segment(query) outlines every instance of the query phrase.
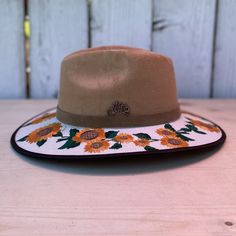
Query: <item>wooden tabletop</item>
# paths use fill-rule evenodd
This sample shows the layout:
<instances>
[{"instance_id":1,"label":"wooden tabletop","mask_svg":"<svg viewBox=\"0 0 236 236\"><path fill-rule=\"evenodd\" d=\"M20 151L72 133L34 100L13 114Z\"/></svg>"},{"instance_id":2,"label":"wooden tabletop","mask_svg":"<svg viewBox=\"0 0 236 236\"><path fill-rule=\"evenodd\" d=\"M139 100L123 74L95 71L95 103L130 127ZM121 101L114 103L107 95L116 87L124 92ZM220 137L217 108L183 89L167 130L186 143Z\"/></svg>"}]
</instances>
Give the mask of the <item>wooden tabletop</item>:
<instances>
[{"instance_id":1,"label":"wooden tabletop","mask_svg":"<svg viewBox=\"0 0 236 236\"><path fill-rule=\"evenodd\" d=\"M225 144L219 149L201 153L175 154L166 158L147 159L141 158L134 160L83 162L55 162L28 158L16 153L10 146L10 137L13 131L24 121L42 111L56 105L56 100L13 100L9 101L0 101L0 236L31 235L66 236L79 235L158 235L204 236L209 235L226 236L236 236L236 112L236 100L181 100L182 108L199 114L216 122L226 131L227 137Z\"/></svg>"}]
</instances>

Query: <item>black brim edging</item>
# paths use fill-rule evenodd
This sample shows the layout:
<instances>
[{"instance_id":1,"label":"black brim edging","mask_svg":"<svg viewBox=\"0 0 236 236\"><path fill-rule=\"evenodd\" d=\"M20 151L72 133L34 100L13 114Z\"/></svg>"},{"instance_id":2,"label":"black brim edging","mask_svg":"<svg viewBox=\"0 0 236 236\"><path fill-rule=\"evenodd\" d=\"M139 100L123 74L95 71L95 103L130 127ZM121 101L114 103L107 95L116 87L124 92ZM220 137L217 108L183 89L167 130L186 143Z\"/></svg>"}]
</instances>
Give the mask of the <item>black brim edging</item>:
<instances>
[{"instance_id":1,"label":"black brim edging","mask_svg":"<svg viewBox=\"0 0 236 236\"><path fill-rule=\"evenodd\" d=\"M163 150L154 150L138 152L121 153L109 154L84 155L61 155L43 154L31 152L24 149L18 146L15 140L16 133L17 133L19 129L23 126L29 121L33 119L35 117L32 117L32 118L23 123L20 127L18 127L12 135L11 138L10 143L11 141L11 146L19 153L24 155L27 156L35 158L41 158L63 160L69 160L75 159L73 160L90 159L97 159L126 157L141 156L153 156L157 154L165 154L176 153L194 151L200 150L198 151L208 150L212 148L220 145L223 144L226 139L226 135L223 129L217 125L217 127L221 130L222 134L221 138L214 142L197 146L191 147L176 148ZM206 120L216 125L215 123L204 118L200 116L194 114L194 115ZM45 111L35 116L36 117L42 114L53 109L53 108Z\"/></svg>"}]
</instances>

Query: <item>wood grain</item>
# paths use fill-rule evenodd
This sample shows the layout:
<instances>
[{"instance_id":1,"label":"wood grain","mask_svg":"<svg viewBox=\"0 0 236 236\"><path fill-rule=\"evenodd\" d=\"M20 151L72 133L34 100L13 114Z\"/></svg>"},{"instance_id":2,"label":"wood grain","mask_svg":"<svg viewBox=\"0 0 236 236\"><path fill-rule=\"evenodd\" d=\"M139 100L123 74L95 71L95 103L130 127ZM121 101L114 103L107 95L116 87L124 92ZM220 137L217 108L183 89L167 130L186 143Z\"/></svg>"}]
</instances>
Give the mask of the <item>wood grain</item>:
<instances>
[{"instance_id":1,"label":"wood grain","mask_svg":"<svg viewBox=\"0 0 236 236\"><path fill-rule=\"evenodd\" d=\"M57 97L58 85L60 73L60 65L63 57L72 52L88 47L88 27L87 4L86 0L70 0L66 1L62 0L29 0L31 25L31 53L30 57L31 63L31 96L34 98L44 98Z\"/></svg>"},{"instance_id":2,"label":"wood grain","mask_svg":"<svg viewBox=\"0 0 236 236\"><path fill-rule=\"evenodd\" d=\"M235 26L236 18L236 1L232 0L227 0L223 1L219 1L218 15L216 37L215 65L214 70L213 97L236 97L236 45L235 41L236 35L236 24Z\"/></svg>"},{"instance_id":3,"label":"wood grain","mask_svg":"<svg viewBox=\"0 0 236 236\"><path fill-rule=\"evenodd\" d=\"M177 86L180 97L199 97L206 98L210 96L210 91L212 64L213 35L214 27L215 5L215 0L191 0L193 1L183 0L177 1L171 0L167 1L163 0L154 0L154 15L153 50L164 54L172 58L175 66Z\"/></svg>"},{"instance_id":4,"label":"wood grain","mask_svg":"<svg viewBox=\"0 0 236 236\"><path fill-rule=\"evenodd\" d=\"M24 56L24 41L23 22L24 18L23 11L23 0L1 0L0 3L0 67L0 98L24 98L26 94L25 91L26 86L25 83L25 73L24 69L25 65Z\"/></svg>"},{"instance_id":5,"label":"wood grain","mask_svg":"<svg viewBox=\"0 0 236 236\"><path fill-rule=\"evenodd\" d=\"M110 45L114 44L125 45L150 49L167 55L173 59L175 67L179 97L193 97L206 98L211 96L221 98L236 97L236 69L235 18L236 2L232 0L181 0L177 1L171 0L167 1L163 0L119 0L115 1L105 0L29 0L29 6L31 33L30 66L31 66L30 94L32 98L48 98L57 97L60 72L60 64L63 57L71 52L91 46ZM0 0L0 16L1 20L0 35L0 98L24 98L26 94L24 43L23 27L24 7L24 0Z\"/></svg>"},{"instance_id":6,"label":"wood grain","mask_svg":"<svg viewBox=\"0 0 236 236\"><path fill-rule=\"evenodd\" d=\"M10 147L9 140L12 133L17 127L27 119L46 109L56 106L56 100L14 100L10 101L0 101L1 116L0 121L0 236L48 235L77 235L130 235L213 236L236 236L236 193L235 189L236 183L235 161L236 151L235 147L236 143L235 117L236 105L236 100L180 100L183 109L200 114L214 121L223 127L227 135L227 140L222 148L209 152L174 155L169 159L142 159L121 161L85 162L51 162L24 157L18 154Z\"/></svg>"},{"instance_id":7,"label":"wood grain","mask_svg":"<svg viewBox=\"0 0 236 236\"><path fill-rule=\"evenodd\" d=\"M131 1L123 0L112 1L108 0L93 0L91 12L92 16L91 27L91 38L92 46L109 45L125 45L142 48L149 49L151 48L151 35L152 13L152 0L129 0Z\"/></svg>"}]
</instances>

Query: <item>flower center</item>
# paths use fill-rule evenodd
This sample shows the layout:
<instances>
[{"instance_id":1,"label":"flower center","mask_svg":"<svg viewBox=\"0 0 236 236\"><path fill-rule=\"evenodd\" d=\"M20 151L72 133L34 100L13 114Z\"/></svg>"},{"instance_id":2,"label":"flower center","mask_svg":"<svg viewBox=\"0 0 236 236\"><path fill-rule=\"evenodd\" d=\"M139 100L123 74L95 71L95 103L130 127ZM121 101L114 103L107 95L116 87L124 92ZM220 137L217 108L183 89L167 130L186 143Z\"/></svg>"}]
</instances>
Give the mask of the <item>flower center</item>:
<instances>
[{"instance_id":1,"label":"flower center","mask_svg":"<svg viewBox=\"0 0 236 236\"><path fill-rule=\"evenodd\" d=\"M90 131L84 131L86 132L82 133L80 137L83 139L87 140L91 140L96 138L97 136L98 138L99 133L97 131L93 130L88 130Z\"/></svg>"},{"instance_id":2,"label":"flower center","mask_svg":"<svg viewBox=\"0 0 236 236\"><path fill-rule=\"evenodd\" d=\"M169 139L168 142L173 145L180 145L181 143L181 141L179 140L173 139Z\"/></svg>"},{"instance_id":3,"label":"flower center","mask_svg":"<svg viewBox=\"0 0 236 236\"><path fill-rule=\"evenodd\" d=\"M120 139L124 140L128 139L128 136L124 135L119 137L121 138Z\"/></svg>"},{"instance_id":4,"label":"flower center","mask_svg":"<svg viewBox=\"0 0 236 236\"><path fill-rule=\"evenodd\" d=\"M91 147L97 149L101 147L102 147L103 144L100 142L95 142L91 144Z\"/></svg>"},{"instance_id":5,"label":"flower center","mask_svg":"<svg viewBox=\"0 0 236 236\"><path fill-rule=\"evenodd\" d=\"M51 127L47 127L49 128L44 128L46 129L40 130L41 131L37 132L37 136L40 136L41 137L46 135L52 132L53 128Z\"/></svg>"},{"instance_id":6,"label":"flower center","mask_svg":"<svg viewBox=\"0 0 236 236\"><path fill-rule=\"evenodd\" d=\"M166 135L170 135L171 133L171 132L167 130L164 130L163 129L162 134Z\"/></svg>"}]
</instances>

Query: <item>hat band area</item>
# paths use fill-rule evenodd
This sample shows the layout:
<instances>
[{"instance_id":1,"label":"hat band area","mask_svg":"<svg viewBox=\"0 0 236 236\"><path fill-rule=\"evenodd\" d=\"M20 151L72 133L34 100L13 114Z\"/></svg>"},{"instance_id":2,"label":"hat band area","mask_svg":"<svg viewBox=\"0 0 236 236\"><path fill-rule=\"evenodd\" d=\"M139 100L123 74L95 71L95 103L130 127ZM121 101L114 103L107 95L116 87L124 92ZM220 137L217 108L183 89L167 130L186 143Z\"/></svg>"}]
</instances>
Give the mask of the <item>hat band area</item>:
<instances>
[{"instance_id":1,"label":"hat band area","mask_svg":"<svg viewBox=\"0 0 236 236\"><path fill-rule=\"evenodd\" d=\"M75 114L61 110L58 106L57 108L56 117L60 122L75 126L96 128L97 127L135 127L156 125L171 122L177 120L180 116L180 111L179 107L175 109L171 110L167 112L153 114L145 115L133 115L131 114L127 116L123 114L118 114L114 116L95 116Z\"/></svg>"}]
</instances>

